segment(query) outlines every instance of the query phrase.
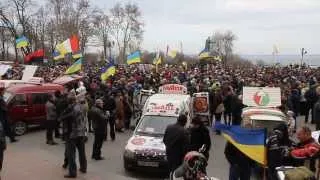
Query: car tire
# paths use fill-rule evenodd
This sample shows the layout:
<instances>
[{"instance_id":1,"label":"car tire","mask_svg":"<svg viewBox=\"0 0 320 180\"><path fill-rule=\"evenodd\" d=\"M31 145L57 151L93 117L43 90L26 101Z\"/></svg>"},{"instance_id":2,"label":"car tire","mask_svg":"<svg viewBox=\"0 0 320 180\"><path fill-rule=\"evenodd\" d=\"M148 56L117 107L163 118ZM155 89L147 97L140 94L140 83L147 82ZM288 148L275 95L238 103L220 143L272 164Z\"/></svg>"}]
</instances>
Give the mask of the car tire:
<instances>
[{"instance_id":1,"label":"car tire","mask_svg":"<svg viewBox=\"0 0 320 180\"><path fill-rule=\"evenodd\" d=\"M27 131L27 123L26 123L22 121L19 121L15 123L13 127L13 132L16 134L14 135L20 136L26 133Z\"/></svg>"},{"instance_id":2,"label":"car tire","mask_svg":"<svg viewBox=\"0 0 320 180\"><path fill-rule=\"evenodd\" d=\"M133 170L133 168L132 167L127 164L129 163L124 162L124 167L125 171L130 172L134 171Z\"/></svg>"}]
</instances>

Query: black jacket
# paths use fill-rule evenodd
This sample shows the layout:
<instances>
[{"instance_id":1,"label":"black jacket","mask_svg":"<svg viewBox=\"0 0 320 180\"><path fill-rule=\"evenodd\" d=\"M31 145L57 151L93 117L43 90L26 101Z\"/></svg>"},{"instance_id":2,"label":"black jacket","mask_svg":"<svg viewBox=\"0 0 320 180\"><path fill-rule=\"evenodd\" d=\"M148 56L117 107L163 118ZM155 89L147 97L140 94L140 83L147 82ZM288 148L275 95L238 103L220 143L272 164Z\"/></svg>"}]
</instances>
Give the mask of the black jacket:
<instances>
[{"instance_id":1,"label":"black jacket","mask_svg":"<svg viewBox=\"0 0 320 180\"><path fill-rule=\"evenodd\" d=\"M56 103L56 110L58 117L61 115L64 110L68 107L67 97L66 95L62 95L58 98L57 99L55 105Z\"/></svg>"},{"instance_id":2,"label":"black jacket","mask_svg":"<svg viewBox=\"0 0 320 180\"><path fill-rule=\"evenodd\" d=\"M208 159L210 149L211 147L211 142L209 130L203 125L199 126L201 127L195 128L191 128L190 131L190 143L189 150L192 151L197 151L203 146L201 145L206 145L206 150L204 153L204 154Z\"/></svg>"},{"instance_id":3,"label":"black jacket","mask_svg":"<svg viewBox=\"0 0 320 180\"><path fill-rule=\"evenodd\" d=\"M306 99L308 104L313 104L317 101L318 97L317 99L316 88L316 86L312 86L314 87L310 87L310 89L306 91L305 95L304 95Z\"/></svg>"},{"instance_id":4,"label":"black jacket","mask_svg":"<svg viewBox=\"0 0 320 180\"><path fill-rule=\"evenodd\" d=\"M227 113L231 113L232 109L233 97L232 95L227 95L223 101L223 103L225 107L225 112Z\"/></svg>"},{"instance_id":5,"label":"black jacket","mask_svg":"<svg viewBox=\"0 0 320 180\"><path fill-rule=\"evenodd\" d=\"M61 113L58 119L58 120L62 122L63 126L63 135L65 138L69 138L72 131L72 121L74 121L74 119L72 115L73 110L74 106L74 104L69 104L66 109L65 108L63 112L61 112Z\"/></svg>"},{"instance_id":6,"label":"black jacket","mask_svg":"<svg viewBox=\"0 0 320 180\"><path fill-rule=\"evenodd\" d=\"M95 133L101 134L105 134L106 132L106 127L108 118L103 111L103 109L95 106L93 106L89 112L89 115L93 122L93 126Z\"/></svg>"},{"instance_id":7,"label":"black jacket","mask_svg":"<svg viewBox=\"0 0 320 180\"><path fill-rule=\"evenodd\" d=\"M116 104L115 99L109 96L105 96L103 103L104 101L104 110L106 110L113 114L115 112L116 108Z\"/></svg>"},{"instance_id":8,"label":"black jacket","mask_svg":"<svg viewBox=\"0 0 320 180\"><path fill-rule=\"evenodd\" d=\"M275 168L278 167L286 165L292 165L292 162L290 158L288 153L289 149L292 145L292 143L289 138L287 126L283 124L280 124L274 129L268 138L267 147L267 158L268 166L271 171L274 171Z\"/></svg>"},{"instance_id":9,"label":"black jacket","mask_svg":"<svg viewBox=\"0 0 320 180\"><path fill-rule=\"evenodd\" d=\"M234 97L232 105L232 124L235 125L240 125L242 120L242 116L241 118L242 113L242 109L246 107L238 98Z\"/></svg>"},{"instance_id":10,"label":"black jacket","mask_svg":"<svg viewBox=\"0 0 320 180\"><path fill-rule=\"evenodd\" d=\"M320 99L315 103L314 107L313 112L315 122L319 127L320 123Z\"/></svg>"},{"instance_id":11,"label":"black jacket","mask_svg":"<svg viewBox=\"0 0 320 180\"><path fill-rule=\"evenodd\" d=\"M169 163L173 163L175 167L173 167L173 169L177 167L182 164L182 161L184 157L188 150L189 140L187 132L184 127L178 124L172 124L174 125L169 125L166 129L164 136L163 141L166 147L166 152Z\"/></svg>"}]
</instances>

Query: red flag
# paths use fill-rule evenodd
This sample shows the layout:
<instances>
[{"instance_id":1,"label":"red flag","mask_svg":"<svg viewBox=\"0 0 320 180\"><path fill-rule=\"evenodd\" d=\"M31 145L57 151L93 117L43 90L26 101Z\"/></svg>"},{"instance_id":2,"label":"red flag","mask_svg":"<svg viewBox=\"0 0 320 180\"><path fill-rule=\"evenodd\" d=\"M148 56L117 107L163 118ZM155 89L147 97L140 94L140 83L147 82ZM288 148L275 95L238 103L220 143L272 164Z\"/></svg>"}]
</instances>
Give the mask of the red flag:
<instances>
[{"instance_id":1,"label":"red flag","mask_svg":"<svg viewBox=\"0 0 320 180\"><path fill-rule=\"evenodd\" d=\"M28 63L37 59L43 59L44 57L44 53L45 55L44 49L41 49L37 50L32 53L31 53L24 57L24 62L27 63Z\"/></svg>"},{"instance_id":2,"label":"red flag","mask_svg":"<svg viewBox=\"0 0 320 180\"><path fill-rule=\"evenodd\" d=\"M77 35L72 35L70 39L71 48L73 53L79 52L79 39Z\"/></svg>"}]
</instances>

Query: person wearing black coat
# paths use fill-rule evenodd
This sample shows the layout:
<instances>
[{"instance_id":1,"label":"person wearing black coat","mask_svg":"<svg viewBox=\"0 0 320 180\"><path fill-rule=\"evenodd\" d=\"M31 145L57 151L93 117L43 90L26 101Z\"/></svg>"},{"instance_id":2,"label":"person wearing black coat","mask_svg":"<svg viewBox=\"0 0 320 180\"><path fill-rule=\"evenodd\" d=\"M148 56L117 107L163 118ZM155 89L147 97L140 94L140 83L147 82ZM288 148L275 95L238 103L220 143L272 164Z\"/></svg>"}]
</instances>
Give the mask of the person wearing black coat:
<instances>
[{"instance_id":1,"label":"person wearing black coat","mask_svg":"<svg viewBox=\"0 0 320 180\"><path fill-rule=\"evenodd\" d=\"M94 133L94 139L92 155L92 159L99 160L105 159L101 156L101 150L106 132L107 121L108 119L107 115L104 113L103 108L103 102L101 99L97 99L95 102L95 106L93 106L89 112L92 115L90 115L93 121Z\"/></svg>"},{"instance_id":2,"label":"person wearing black coat","mask_svg":"<svg viewBox=\"0 0 320 180\"><path fill-rule=\"evenodd\" d=\"M170 172L172 172L178 168L182 163L184 157L188 150L189 141L188 134L185 128L184 127L186 124L187 120L187 116L185 115L180 115L178 118L177 123L170 125L166 128L164 136L163 141L166 147L166 151L169 167Z\"/></svg>"},{"instance_id":3,"label":"person wearing black coat","mask_svg":"<svg viewBox=\"0 0 320 180\"><path fill-rule=\"evenodd\" d=\"M106 111L109 111L110 117L109 115L108 121L110 129L110 136L112 141L116 140L115 139L115 124L116 106L116 102L114 97L114 93L112 92L107 95L106 94L103 101L104 103L104 108L102 108ZM107 128L106 126L105 141L107 138Z\"/></svg>"},{"instance_id":4,"label":"person wearing black coat","mask_svg":"<svg viewBox=\"0 0 320 180\"><path fill-rule=\"evenodd\" d=\"M224 114L224 118L225 124L230 125L231 125L232 117L232 106L233 96L231 88L229 88L228 90L227 88L227 93L223 101L223 102L225 109Z\"/></svg>"},{"instance_id":5,"label":"person wearing black coat","mask_svg":"<svg viewBox=\"0 0 320 180\"><path fill-rule=\"evenodd\" d=\"M211 146L211 142L209 130L207 128L203 123L199 117L195 117L194 119L193 117L192 123L193 127L189 129L190 133L190 145L189 150L192 151L199 151L199 150L204 144L206 147L206 149L204 153L204 154L208 160L209 158L209 153Z\"/></svg>"},{"instance_id":6,"label":"person wearing black coat","mask_svg":"<svg viewBox=\"0 0 320 180\"><path fill-rule=\"evenodd\" d=\"M320 130L320 97L315 104L313 110L313 116L315 120L314 122L316 125L316 130ZM319 97L320 94L320 86L316 88L316 92Z\"/></svg>"},{"instance_id":7,"label":"person wearing black coat","mask_svg":"<svg viewBox=\"0 0 320 180\"><path fill-rule=\"evenodd\" d=\"M239 150L232 144L228 142L227 143L225 149L225 155L230 165L229 176L229 180L250 180L251 174L251 169L253 165L253 161Z\"/></svg>"},{"instance_id":8,"label":"person wearing black coat","mask_svg":"<svg viewBox=\"0 0 320 180\"><path fill-rule=\"evenodd\" d=\"M267 152L268 172L268 179L272 180L277 178L277 173L275 169L276 167L293 165L288 153L289 149L292 145L293 144L291 140L289 139L288 128L286 124L280 124L276 127L275 127L268 138L267 148Z\"/></svg>"},{"instance_id":9,"label":"person wearing black coat","mask_svg":"<svg viewBox=\"0 0 320 180\"><path fill-rule=\"evenodd\" d=\"M238 96L233 96L232 101L233 102L232 105L232 125L240 125L242 120L242 109L246 107L246 105L244 105L242 101L242 97L241 96L237 97Z\"/></svg>"},{"instance_id":10,"label":"person wearing black coat","mask_svg":"<svg viewBox=\"0 0 320 180\"><path fill-rule=\"evenodd\" d=\"M318 99L316 91L316 86L314 82L312 80L309 85L310 88L306 92L304 96L305 96L306 100L306 108L305 123L307 123L309 118L309 111L311 110L312 115L311 118L311 123L314 124L314 119L315 121L313 109L314 105Z\"/></svg>"}]
</instances>

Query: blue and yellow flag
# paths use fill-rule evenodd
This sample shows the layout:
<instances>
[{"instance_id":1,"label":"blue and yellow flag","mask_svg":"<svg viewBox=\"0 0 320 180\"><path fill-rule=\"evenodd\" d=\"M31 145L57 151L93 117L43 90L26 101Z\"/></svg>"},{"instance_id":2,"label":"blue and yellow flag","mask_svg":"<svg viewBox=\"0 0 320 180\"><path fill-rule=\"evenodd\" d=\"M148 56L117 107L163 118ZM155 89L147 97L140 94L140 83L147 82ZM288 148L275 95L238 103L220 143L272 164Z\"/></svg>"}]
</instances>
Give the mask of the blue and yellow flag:
<instances>
[{"instance_id":1,"label":"blue and yellow flag","mask_svg":"<svg viewBox=\"0 0 320 180\"><path fill-rule=\"evenodd\" d=\"M153 63L154 65L158 65L162 63L162 61L159 51L157 54L156 52L155 58L154 56Z\"/></svg>"},{"instance_id":2,"label":"blue and yellow flag","mask_svg":"<svg viewBox=\"0 0 320 180\"><path fill-rule=\"evenodd\" d=\"M127 64L129 65L137 63L140 63L141 61L141 56L140 51L136 51L127 56Z\"/></svg>"},{"instance_id":3,"label":"blue and yellow flag","mask_svg":"<svg viewBox=\"0 0 320 180\"><path fill-rule=\"evenodd\" d=\"M29 40L24 36L19 37L21 38L16 39L16 48L20 48L27 47L29 44Z\"/></svg>"},{"instance_id":4,"label":"blue and yellow flag","mask_svg":"<svg viewBox=\"0 0 320 180\"><path fill-rule=\"evenodd\" d=\"M254 129L244 128L240 126L229 126L224 124L218 123L216 123L215 128L216 130L220 130L225 139L235 146L236 148L253 160L264 166L268 165L267 164L267 160L266 137L266 130L264 129Z\"/></svg>"},{"instance_id":5,"label":"blue and yellow flag","mask_svg":"<svg viewBox=\"0 0 320 180\"><path fill-rule=\"evenodd\" d=\"M199 54L199 59L202 60L206 59L210 57L210 53L208 49L206 49L202 50Z\"/></svg>"},{"instance_id":6,"label":"blue and yellow flag","mask_svg":"<svg viewBox=\"0 0 320 180\"><path fill-rule=\"evenodd\" d=\"M116 69L113 62L111 61L107 66L101 75L101 80L103 81L107 80L110 76L112 76L116 73Z\"/></svg>"},{"instance_id":7,"label":"blue and yellow flag","mask_svg":"<svg viewBox=\"0 0 320 180\"><path fill-rule=\"evenodd\" d=\"M81 70L82 64L82 58L81 58L78 60L71 66L66 70L65 74L72 74L77 72Z\"/></svg>"}]
</instances>

